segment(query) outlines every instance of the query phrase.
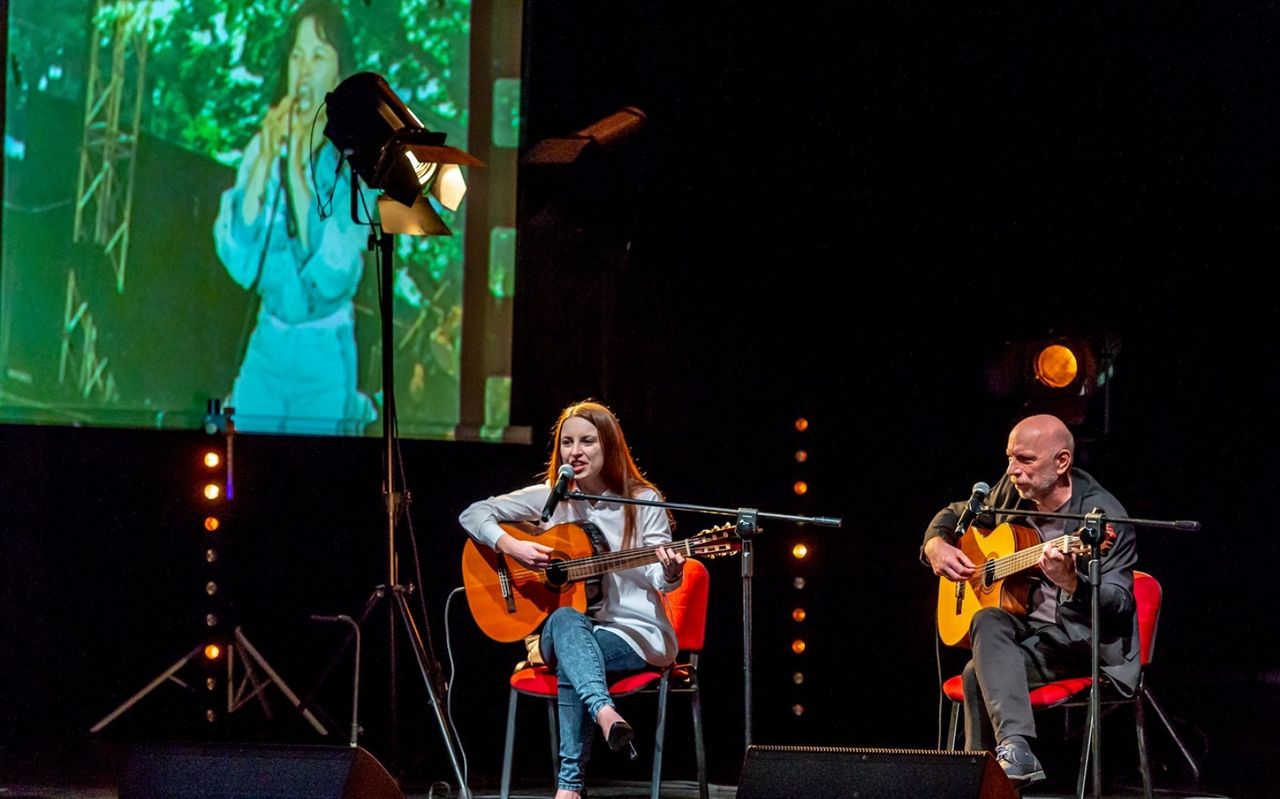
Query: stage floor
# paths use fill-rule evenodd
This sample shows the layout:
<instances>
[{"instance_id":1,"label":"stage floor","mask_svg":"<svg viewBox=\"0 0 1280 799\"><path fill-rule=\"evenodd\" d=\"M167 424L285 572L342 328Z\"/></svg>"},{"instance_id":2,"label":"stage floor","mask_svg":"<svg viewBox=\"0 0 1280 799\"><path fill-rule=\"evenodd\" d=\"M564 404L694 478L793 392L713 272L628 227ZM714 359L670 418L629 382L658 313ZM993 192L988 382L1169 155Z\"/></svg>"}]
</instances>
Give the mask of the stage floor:
<instances>
[{"instance_id":1,"label":"stage floor","mask_svg":"<svg viewBox=\"0 0 1280 799\"><path fill-rule=\"evenodd\" d=\"M71 784L55 782L0 784L0 799L119 799L116 787L107 780L97 784ZM614 799L649 799L649 790L646 784L601 782L591 785L591 796L596 797L610 797ZM698 785L690 782L664 782L661 796L667 799L690 799L698 797ZM1153 794L1157 797L1177 797L1181 799L1229 799L1222 794L1190 791L1157 789ZM1117 786L1104 793L1108 799L1139 799L1142 795L1141 786ZM1020 799L1074 799L1074 792L1042 792L1033 788L1023 792ZM429 788L405 791L405 799L444 799L448 795L437 789L434 794ZM710 799L731 799L736 796L736 786L713 785L710 789ZM518 792L512 792L512 799L548 799L554 795L549 789L534 793L522 787ZM495 799L500 795L496 789L475 788L472 799Z\"/></svg>"},{"instance_id":2,"label":"stage floor","mask_svg":"<svg viewBox=\"0 0 1280 799\"><path fill-rule=\"evenodd\" d=\"M83 745L31 748L25 751L0 750L0 799L118 799L118 782L122 761L120 748ZM1210 783L1195 785L1166 772L1155 780L1155 796L1185 799L1268 799L1276 794L1273 785L1260 784L1256 788L1235 784L1228 793L1209 790ZM592 781L591 796L615 799L648 799L649 783L640 781L609 780L603 778ZM1062 774L1022 792L1021 799L1074 799L1074 774ZM1142 796L1140 780L1118 773L1107 782L1104 795L1110 799L1137 799ZM401 785L405 799L455 799L442 783L413 783L406 781ZM544 799L554 795L548 780L526 780L516 780L512 792L513 799ZM672 780L663 782L661 796L670 799L697 799L699 790L695 780ZM496 776L477 777L470 777L473 799L494 799L500 795ZM735 785L712 784L709 799L732 799L738 793Z\"/></svg>"},{"instance_id":3,"label":"stage floor","mask_svg":"<svg viewBox=\"0 0 1280 799\"><path fill-rule=\"evenodd\" d=\"M32 762L13 780L0 776L0 799L119 799L114 773L48 773L37 775L40 766ZM591 785L591 796L615 799L649 799L649 782L598 780ZM1156 786L1155 797L1176 796L1180 799L1262 799L1272 793L1224 794L1181 787ZM1022 792L1021 799L1075 799L1074 785L1062 785L1050 780ZM662 794L664 799L698 799L698 781L663 781ZM405 785L403 789L404 799L454 799L455 795L437 785ZM554 794L549 785L533 785L522 782L512 787L512 799L548 799ZM1142 785L1109 784L1103 796L1109 799L1141 799ZM473 799L498 799L498 785L478 780L471 788ZM711 799L731 799L738 794L734 785L711 785L709 793Z\"/></svg>"}]
</instances>

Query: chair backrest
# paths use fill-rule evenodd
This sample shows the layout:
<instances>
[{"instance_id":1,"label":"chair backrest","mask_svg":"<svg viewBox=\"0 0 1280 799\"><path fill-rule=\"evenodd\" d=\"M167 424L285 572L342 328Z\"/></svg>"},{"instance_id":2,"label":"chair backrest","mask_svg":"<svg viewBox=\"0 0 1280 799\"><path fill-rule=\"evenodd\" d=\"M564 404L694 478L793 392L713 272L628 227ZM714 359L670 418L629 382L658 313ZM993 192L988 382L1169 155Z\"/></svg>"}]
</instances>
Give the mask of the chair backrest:
<instances>
[{"instance_id":1,"label":"chair backrest","mask_svg":"<svg viewBox=\"0 0 1280 799\"><path fill-rule=\"evenodd\" d=\"M666 612L676 632L680 651L700 652L704 646L709 588L709 575L705 565L696 559L690 558L685 560L683 580L679 588L665 595Z\"/></svg>"},{"instance_id":2,"label":"chair backrest","mask_svg":"<svg viewBox=\"0 0 1280 799\"><path fill-rule=\"evenodd\" d=\"M1162 602L1162 587L1158 580L1149 573L1134 570L1134 589L1140 641L1140 661L1143 666L1148 665L1151 660Z\"/></svg>"}]
</instances>

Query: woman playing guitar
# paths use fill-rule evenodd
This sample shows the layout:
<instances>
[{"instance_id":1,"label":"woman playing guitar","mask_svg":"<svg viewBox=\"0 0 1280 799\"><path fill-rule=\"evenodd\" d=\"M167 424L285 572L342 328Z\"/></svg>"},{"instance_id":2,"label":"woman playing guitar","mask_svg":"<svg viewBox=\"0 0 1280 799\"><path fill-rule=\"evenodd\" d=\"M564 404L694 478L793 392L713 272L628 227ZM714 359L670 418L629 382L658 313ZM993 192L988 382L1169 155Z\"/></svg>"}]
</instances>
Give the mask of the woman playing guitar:
<instances>
[{"instance_id":1,"label":"woman playing guitar","mask_svg":"<svg viewBox=\"0 0 1280 799\"><path fill-rule=\"evenodd\" d=\"M602 544L614 552L641 546L655 547L656 561L640 567L607 572L601 576L601 600L586 613L571 607L560 607L549 615L541 628L540 651L545 662L556 670L559 683L560 761L556 799L579 799L584 788L583 771L591 752L592 724L599 726L611 750L632 749L633 730L614 708L606 682L629 672L670 664L677 654L677 640L658 593L676 589L682 579L684 556L666 546L671 543L672 522L666 510L655 506L576 500L557 501L552 497L564 464L572 469L572 484L582 493L660 501L658 489L642 475L630 453L616 416L604 405L588 400L565 407L557 422L545 481L474 503L462 513L458 521L478 545L488 547L528 569L545 570L552 563L553 547L537 542L536 536L518 537L509 533L511 522L537 523L543 530L566 523L578 523L598 531Z\"/></svg>"}]
</instances>

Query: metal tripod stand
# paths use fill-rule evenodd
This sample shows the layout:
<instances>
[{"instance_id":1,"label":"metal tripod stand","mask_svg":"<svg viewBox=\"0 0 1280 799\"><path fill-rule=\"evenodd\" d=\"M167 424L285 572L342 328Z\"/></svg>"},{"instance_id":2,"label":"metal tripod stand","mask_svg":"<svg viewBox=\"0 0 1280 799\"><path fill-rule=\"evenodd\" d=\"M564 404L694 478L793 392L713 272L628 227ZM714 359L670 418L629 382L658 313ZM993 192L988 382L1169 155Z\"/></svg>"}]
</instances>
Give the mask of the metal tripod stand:
<instances>
[{"instance_id":1,"label":"metal tripod stand","mask_svg":"<svg viewBox=\"0 0 1280 799\"><path fill-rule=\"evenodd\" d=\"M301 700L247 637L240 626L236 624L223 652L218 652L216 656L225 656L226 669L224 713L229 716L256 699L267 719L273 718L273 712L265 693L273 684L319 735L328 736L329 730L309 708L303 707ZM195 658L203 656L208 642L198 644L132 696L92 726L89 732L98 733L164 683L171 681L189 690L196 690L178 675ZM225 499L229 501L234 497L233 462L235 430L233 407L223 407L219 400L210 398L205 419L205 431L211 434L222 432L225 437Z\"/></svg>"},{"instance_id":2,"label":"metal tripod stand","mask_svg":"<svg viewBox=\"0 0 1280 799\"><path fill-rule=\"evenodd\" d=\"M309 709L301 707L301 700L245 636L242 629L237 625L226 652L226 699L225 712L230 716L256 698L268 719L273 717L265 693L272 685L276 686L308 723L323 737L329 732ZM192 659L202 655L205 644L198 645L157 676L140 690L90 728L91 734L99 732L165 682L170 681L190 690L191 686L179 677L179 673ZM237 663L241 665L237 676ZM262 670L261 676L255 668Z\"/></svg>"},{"instance_id":3,"label":"metal tripod stand","mask_svg":"<svg viewBox=\"0 0 1280 799\"><path fill-rule=\"evenodd\" d=\"M396 524L404 499L397 487L396 472L395 403L394 392L392 318L392 271L395 236L376 226L369 245L379 255L382 305L381 324L383 395L384 497L386 505L387 582L374 589L356 623L355 628L333 657L308 697L312 697L348 643L358 639L360 628L378 605L387 599L389 645L388 660L390 687L390 723L392 758L397 756L398 715L396 681L398 654L396 626L401 623L407 636L459 788L459 799L472 799L460 761L461 746L446 713L442 695L445 689L438 662L426 644L406 598L414 589L399 582L396 547ZM353 217L355 213L355 175L353 175Z\"/></svg>"}]
</instances>

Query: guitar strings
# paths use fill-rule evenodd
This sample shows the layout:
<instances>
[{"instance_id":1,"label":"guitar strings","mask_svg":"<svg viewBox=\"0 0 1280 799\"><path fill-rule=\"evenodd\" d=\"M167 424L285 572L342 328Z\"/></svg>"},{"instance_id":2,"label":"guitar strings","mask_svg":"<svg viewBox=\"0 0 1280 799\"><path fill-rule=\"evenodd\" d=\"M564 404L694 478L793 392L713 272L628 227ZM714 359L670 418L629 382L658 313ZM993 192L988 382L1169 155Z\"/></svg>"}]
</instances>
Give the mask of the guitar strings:
<instances>
[{"instance_id":1,"label":"guitar strings","mask_svg":"<svg viewBox=\"0 0 1280 799\"><path fill-rule=\"evenodd\" d=\"M1043 551L1042 547L1032 546L1006 556L987 562L992 565L992 579L1001 579L1031 566L1038 562ZM1079 536L1067 534L1046 543L1065 551L1079 543ZM981 578L985 577L986 564L975 573L971 581L975 580L982 582Z\"/></svg>"},{"instance_id":2,"label":"guitar strings","mask_svg":"<svg viewBox=\"0 0 1280 799\"><path fill-rule=\"evenodd\" d=\"M656 545L617 552L608 552L560 562L554 567L570 572L574 576L594 576L605 573L630 560L636 560L643 564L661 546L684 551L685 557L692 557L694 547L713 542L715 538L705 535L729 529L725 527L706 531L702 534L666 545ZM534 570L526 568L511 569L510 576L514 579L521 579L546 574L547 569ZM585 568L590 570L584 575L575 574Z\"/></svg>"}]
</instances>

